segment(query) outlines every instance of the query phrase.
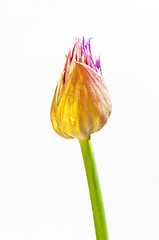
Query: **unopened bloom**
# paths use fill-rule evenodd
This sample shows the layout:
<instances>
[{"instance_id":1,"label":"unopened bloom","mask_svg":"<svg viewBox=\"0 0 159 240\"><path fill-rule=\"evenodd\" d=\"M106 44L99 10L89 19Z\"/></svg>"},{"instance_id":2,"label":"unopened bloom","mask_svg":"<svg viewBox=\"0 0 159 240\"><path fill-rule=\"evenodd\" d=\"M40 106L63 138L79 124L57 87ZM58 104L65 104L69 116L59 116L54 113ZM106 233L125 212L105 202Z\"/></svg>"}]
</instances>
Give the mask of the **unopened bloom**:
<instances>
[{"instance_id":1,"label":"unopened bloom","mask_svg":"<svg viewBox=\"0 0 159 240\"><path fill-rule=\"evenodd\" d=\"M87 43L84 38L81 40L77 38L74 45L73 50L68 52L66 63L56 88L51 108L51 120L54 130L61 136L65 138L74 138L83 139L89 136L103 127L106 123L110 115L112 106L109 93L106 87L104 82L100 64L100 58L93 60L91 51L90 42L90 38Z\"/></svg>"}]
</instances>

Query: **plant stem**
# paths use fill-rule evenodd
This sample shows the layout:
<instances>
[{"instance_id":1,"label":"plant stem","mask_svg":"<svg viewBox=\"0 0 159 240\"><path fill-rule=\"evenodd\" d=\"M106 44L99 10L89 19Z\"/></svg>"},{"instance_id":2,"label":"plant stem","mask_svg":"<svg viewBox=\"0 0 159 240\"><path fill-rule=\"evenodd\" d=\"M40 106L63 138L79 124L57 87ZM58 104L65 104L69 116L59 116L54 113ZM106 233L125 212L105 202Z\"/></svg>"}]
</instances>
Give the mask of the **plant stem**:
<instances>
[{"instance_id":1,"label":"plant stem","mask_svg":"<svg viewBox=\"0 0 159 240\"><path fill-rule=\"evenodd\" d=\"M96 239L99 240L108 240L108 233L104 208L104 207L101 190L97 172L95 160L94 156L90 139L90 137L83 139L79 139L79 141L83 158L84 162L87 179L89 190L91 200L93 215L94 219L94 223L96 235Z\"/></svg>"}]
</instances>

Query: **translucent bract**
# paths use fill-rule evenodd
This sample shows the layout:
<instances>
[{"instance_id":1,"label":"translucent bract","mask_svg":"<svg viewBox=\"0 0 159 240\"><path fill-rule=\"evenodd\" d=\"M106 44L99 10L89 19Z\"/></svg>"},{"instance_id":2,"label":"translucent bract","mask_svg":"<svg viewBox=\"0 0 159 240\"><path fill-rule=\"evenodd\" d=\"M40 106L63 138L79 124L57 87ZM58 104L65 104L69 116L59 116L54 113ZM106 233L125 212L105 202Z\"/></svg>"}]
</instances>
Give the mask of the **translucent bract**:
<instances>
[{"instance_id":1,"label":"translucent bract","mask_svg":"<svg viewBox=\"0 0 159 240\"><path fill-rule=\"evenodd\" d=\"M99 58L93 61L90 45L90 39L86 43L83 37L83 40L78 39L77 38L72 51L70 50L67 57L65 66L58 83L55 92L51 108L51 120L54 130L61 136L69 139L74 138L83 139L89 136L93 133L101 129L106 123L109 117L111 112L112 106L109 93L105 85L102 74L100 64L100 60Z\"/></svg>"}]
</instances>

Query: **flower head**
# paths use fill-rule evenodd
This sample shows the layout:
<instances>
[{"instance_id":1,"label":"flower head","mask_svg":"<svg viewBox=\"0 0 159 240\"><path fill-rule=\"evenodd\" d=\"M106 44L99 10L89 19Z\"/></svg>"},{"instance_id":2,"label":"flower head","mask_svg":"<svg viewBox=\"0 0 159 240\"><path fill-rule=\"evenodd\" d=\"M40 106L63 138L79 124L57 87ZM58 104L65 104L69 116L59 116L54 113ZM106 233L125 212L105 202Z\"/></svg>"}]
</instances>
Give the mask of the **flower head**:
<instances>
[{"instance_id":1,"label":"flower head","mask_svg":"<svg viewBox=\"0 0 159 240\"><path fill-rule=\"evenodd\" d=\"M90 39L86 42L84 38L81 41L78 37L74 44L73 50L68 52L65 66L63 70L59 81L56 88L53 100L50 113L51 117L51 121L54 129L59 135L65 138L74 138L83 139L102 128L106 123L110 115L112 107L110 98L109 93L106 87L104 82L100 64L100 58L96 58L94 62L92 55L90 44Z\"/></svg>"}]
</instances>

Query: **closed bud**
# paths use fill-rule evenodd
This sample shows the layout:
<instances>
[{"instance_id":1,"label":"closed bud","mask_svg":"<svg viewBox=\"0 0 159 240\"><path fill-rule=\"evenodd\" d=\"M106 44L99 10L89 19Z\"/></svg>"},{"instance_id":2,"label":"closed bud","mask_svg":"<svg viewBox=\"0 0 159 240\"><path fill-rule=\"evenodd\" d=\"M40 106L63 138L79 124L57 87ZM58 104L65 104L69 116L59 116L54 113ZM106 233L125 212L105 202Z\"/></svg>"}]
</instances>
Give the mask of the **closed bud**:
<instances>
[{"instance_id":1,"label":"closed bud","mask_svg":"<svg viewBox=\"0 0 159 240\"><path fill-rule=\"evenodd\" d=\"M68 139L74 138L83 139L89 136L93 133L101 129L106 123L111 113L112 106L109 93L105 85L101 69L100 62L100 58L96 59L95 62L93 60L90 45L90 39L86 43L84 38L81 40L77 38L72 51L70 50L67 56L66 63L56 88L51 108L51 120L54 130L61 136Z\"/></svg>"}]
</instances>

